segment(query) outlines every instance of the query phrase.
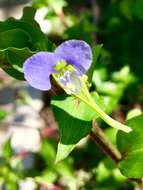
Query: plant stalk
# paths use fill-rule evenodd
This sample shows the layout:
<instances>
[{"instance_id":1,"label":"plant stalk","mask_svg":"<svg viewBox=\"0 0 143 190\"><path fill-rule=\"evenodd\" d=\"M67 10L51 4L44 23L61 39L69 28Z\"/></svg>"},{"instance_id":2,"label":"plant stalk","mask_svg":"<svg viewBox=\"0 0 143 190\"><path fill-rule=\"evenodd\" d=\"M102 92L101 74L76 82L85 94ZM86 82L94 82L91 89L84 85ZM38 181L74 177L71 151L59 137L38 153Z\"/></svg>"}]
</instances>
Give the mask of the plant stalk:
<instances>
[{"instance_id":1,"label":"plant stalk","mask_svg":"<svg viewBox=\"0 0 143 190\"><path fill-rule=\"evenodd\" d=\"M121 123L115 120L105 113L97 104L93 99L90 94L88 90L86 85L85 84L81 78L81 80L83 88L81 95L74 95L81 100L93 109L98 116L102 119L110 126L119 130L121 130L128 133L132 131L132 129L128 126Z\"/></svg>"},{"instance_id":2,"label":"plant stalk","mask_svg":"<svg viewBox=\"0 0 143 190\"><path fill-rule=\"evenodd\" d=\"M109 138L108 138L100 127L98 127L97 122L96 124L95 120L93 120L93 129L90 133L90 136L95 143L99 145L99 146L103 151L105 153L115 162L117 163L122 159L122 155L121 154L115 146L116 145L113 145Z\"/></svg>"}]
</instances>

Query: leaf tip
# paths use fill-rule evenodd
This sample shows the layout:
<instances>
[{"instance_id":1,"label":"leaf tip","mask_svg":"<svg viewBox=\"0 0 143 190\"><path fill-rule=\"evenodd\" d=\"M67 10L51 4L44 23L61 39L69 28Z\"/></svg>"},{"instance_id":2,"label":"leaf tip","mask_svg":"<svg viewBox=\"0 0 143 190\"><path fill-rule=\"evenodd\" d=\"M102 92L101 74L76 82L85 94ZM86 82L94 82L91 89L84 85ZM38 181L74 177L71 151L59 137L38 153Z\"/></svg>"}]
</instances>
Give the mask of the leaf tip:
<instances>
[{"instance_id":1,"label":"leaf tip","mask_svg":"<svg viewBox=\"0 0 143 190\"><path fill-rule=\"evenodd\" d=\"M130 133L133 129L129 126L126 126L126 130L123 130L127 133Z\"/></svg>"}]
</instances>

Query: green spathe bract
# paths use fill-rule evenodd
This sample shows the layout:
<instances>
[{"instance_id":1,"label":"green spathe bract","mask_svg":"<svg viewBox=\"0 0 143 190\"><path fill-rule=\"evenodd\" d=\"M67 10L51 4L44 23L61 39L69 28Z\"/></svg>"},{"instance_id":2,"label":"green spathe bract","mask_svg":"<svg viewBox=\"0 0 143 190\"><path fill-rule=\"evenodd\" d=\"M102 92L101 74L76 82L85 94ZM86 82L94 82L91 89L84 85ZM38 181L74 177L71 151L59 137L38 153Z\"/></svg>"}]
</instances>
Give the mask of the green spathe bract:
<instances>
[{"instance_id":1,"label":"green spathe bract","mask_svg":"<svg viewBox=\"0 0 143 190\"><path fill-rule=\"evenodd\" d=\"M72 95L76 97L77 98L82 101L95 111L96 115L97 115L102 119L109 125L114 128L121 130L128 133L129 132L133 130L128 126L123 124L122 124L117 121L113 119L104 112L95 102L89 92L87 85L87 76L85 75L79 76L81 75L75 75L74 73L74 84L72 79L72 83L70 85L70 81L67 81L64 86L64 84L60 82L60 78L58 78L55 74L54 77L59 84L67 93ZM74 71L69 74L72 76L73 72L76 72ZM76 80L76 84L75 82ZM68 86L67 84L68 83ZM76 85L77 84L79 85Z\"/></svg>"}]
</instances>

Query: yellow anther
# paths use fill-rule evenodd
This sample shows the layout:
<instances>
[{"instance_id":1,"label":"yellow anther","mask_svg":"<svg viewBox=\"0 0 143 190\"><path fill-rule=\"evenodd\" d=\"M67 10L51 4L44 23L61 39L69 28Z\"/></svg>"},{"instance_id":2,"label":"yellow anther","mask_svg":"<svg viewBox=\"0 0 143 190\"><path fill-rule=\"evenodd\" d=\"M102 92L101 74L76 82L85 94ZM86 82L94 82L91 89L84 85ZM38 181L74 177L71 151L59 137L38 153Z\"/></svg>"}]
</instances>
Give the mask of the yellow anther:
<instances>
[{"instance_id":1,"label":"yellow anther","mask_svg":"<svg viewBox=\"0 0 143 190\"><path fill-rule=\"evenodd\" d=\"M54 69L58 71L59 71L65 68L67 65L66 61L62 60L60 60L54 65Z\"/></svg>"}]
</instances>

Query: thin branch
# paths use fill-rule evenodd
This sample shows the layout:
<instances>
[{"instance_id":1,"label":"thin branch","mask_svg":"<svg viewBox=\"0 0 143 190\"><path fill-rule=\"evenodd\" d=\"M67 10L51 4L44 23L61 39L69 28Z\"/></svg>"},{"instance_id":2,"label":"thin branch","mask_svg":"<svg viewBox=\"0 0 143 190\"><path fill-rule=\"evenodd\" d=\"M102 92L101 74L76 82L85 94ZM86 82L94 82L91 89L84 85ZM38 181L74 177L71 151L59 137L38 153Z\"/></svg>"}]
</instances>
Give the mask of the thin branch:
<instances>
[{"instance_id":1,"label":"thin branch","mask_svg":"<svg viewBox=\"0 0 143 190\"><path fill-rule=\"evenodd\" d=\"M99 128L97 124L94 119L93 124L93 130L90 132L90 136L95 143L98 144L98 145L103 151L105 153L114 161L117 163L122 159L122 155L121 154L115 146L116 145L113 145L109 138L108 138L100 127Z\"/></svg>"}]
</instances>

